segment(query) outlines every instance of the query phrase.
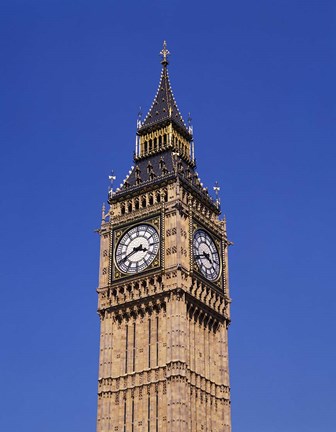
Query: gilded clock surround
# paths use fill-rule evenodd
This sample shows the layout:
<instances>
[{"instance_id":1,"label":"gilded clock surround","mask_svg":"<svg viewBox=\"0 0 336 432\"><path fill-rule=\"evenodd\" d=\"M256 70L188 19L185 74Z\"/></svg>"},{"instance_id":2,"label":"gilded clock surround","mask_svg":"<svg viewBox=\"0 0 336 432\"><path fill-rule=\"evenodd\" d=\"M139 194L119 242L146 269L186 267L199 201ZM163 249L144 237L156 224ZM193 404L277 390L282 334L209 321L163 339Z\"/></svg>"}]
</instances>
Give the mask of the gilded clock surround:
<instances>
[{"instance_id":1,"label":"gilded clock surround","mask_svg":"<svg viewBox=\"0 0 336 432\"><path fill-rule=\"evenodd\" d=\"M218 235L219 233L213 230L213 227L208 224L200 223L196 220L194 220L193 223L191 242L191 249L193 246L192 242L195 234L199 230L203 230L208 233L214 242L218 252L220 259L220 269L218 277L215 280L211 281L216 287L220 288L224 287L225 281L223 269L223 266L225 258L225 249L230 244L226 240L221 238L222 236ZM197 276L201 278L205 279L205 281L209 282L202 273L199 269L196 263L192 253L191 258L191 267Z\"/></svg>"},{"instance_id":2,"label":"gilded clock surround","mask_svg":"<svg viewBox=\"0 0 336 432\"><path fill-rule=\"evenodd\" d=\"M110 255L111 260L110 264L112 269L112 275L111 282L124 278L137 277L138 273L131 274L123 271L119 269L117 264L114 259L116 252L117 247L120 240L129 230L141 224L145 224L151 226L157 230L159 236L160 246L158 252L152 263L144 269L141 273L154 271L160 268L161 264L161 259L162 239L161 230L160 215L156 215L158 216L147 219L142 219L133 224L129 224L118 227L113 230L111 251L112 250L111 257Z\"/></svg>"},{"instance_id":3,"label":"gilded clock surround","mask_svg":"<svg viewBox=\"0 0 336 432\"><path fill-rule=\"evenodd\" d=\"M221 273L221 262L220 245L220 241L216 239L207 231L203 229L196 229L193 234L193 250L194 270L195 270L201 273L203 277L212 282L215 283L219 280ZM196 238L199 233L199 236L205 235L209 241L208 245L205 240L203 243L207 244L210 253L203 252L200 256L195 256L195 253L200 253L200 251L196 248L200 246L199 241L198 241L200 237ZM209 273L205 270L209 270L204 262L204 261L209 262L210 266L214 270ZM214 255L216 253L218 261L214 261L217 266L213 265ZM212 252L213 256L210 256L212 245L214 249ZM206 274L203 273L206 271Z\"/></svg>"},{"instance_id":4,"label":"gilded clock surround","mask_svg":"<svg viewBox=\"0 0 336 432\"><path fill-rule=\"evenodd\" d=\"M231 432L229 371L228 360L228 329L230 322L230 301L228 275L228 248L231 243L227 237L225 219L220 219L219 201L212 198L198 176L194 157L192 127L185 125L172 93L168 75L168 50L164 45L160 85L152 105L145 119L138 122L137 139L133 167L119 189L110 191L107 211L103 208L101 225L99 232L101 240L98 297L98 312L100 319L100 344L98 394L97 432ZM130 228L143 223L154 226L161 238L157 263L136 274L119 274L114 259L117 242ZM215 281L209 281L195 267L192 244L194 231L198 229L206 230L215 243L222 262L219 278Z\"/></svg>"}]
</instances>

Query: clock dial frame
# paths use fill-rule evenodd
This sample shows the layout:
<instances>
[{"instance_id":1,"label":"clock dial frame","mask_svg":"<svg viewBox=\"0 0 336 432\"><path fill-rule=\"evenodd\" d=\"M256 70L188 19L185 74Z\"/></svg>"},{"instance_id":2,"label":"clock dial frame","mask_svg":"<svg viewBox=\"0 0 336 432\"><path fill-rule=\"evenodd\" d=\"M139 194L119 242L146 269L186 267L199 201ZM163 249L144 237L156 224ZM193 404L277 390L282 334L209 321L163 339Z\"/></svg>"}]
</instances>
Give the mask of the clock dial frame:
<instances>
[{"instance_id":1,"label":"clock dial frame","mask_svg":"<svg viewBox=\"0 0 336 432\"><path fill-rule=\"evenodd\" d=\"M158 231L151 225L147 223L141 223L127 230L121 237L116 247L115 254L115 263L120 272L129 275L140 273L150 266L158 255L160 247L160 239Z\"/></svg>"},{"instance_id":2,"label":"clock dial frame","mask_svg":"<svg viewBox=\"0 0 336 432\"><path fill-rule=\"evenodd\" d=\"M193 241L193 257L198 269L203 276L210 281L217 281L221 273L221 267L220 256L216 245L212 237L203 229L198 229L194 232Z\"/></svg>"}]
</instances>

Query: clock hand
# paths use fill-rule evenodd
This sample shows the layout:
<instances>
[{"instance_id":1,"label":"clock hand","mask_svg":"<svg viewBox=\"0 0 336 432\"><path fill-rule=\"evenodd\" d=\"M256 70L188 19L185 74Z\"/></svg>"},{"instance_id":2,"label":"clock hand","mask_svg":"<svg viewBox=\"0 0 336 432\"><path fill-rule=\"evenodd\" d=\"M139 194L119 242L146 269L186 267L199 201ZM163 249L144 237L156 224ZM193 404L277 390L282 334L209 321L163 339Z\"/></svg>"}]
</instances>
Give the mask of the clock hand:
<instances>
[{"instance_id":1,"label":"clock hand","mask_svg":"<svg viewBox=\"0 0 336 432\"><path fill-rule=\"evenodd\" d=\"M138 246L133 248L133 250L120 261L124 262L131 256L135 253L139 251L147 251L147 248L143 248L142 244L141 244Z\"/></svg>"},{"instance_id":2,"label":"clock hand","mask_svg":"<svg viewBox=\"0 0 336 432\"><path fill-rule=\"evenodd\" d=\"M203 251L203 254L205 257L210 263L211 264L212 264L212 260L210 258L210 254Z\"/></svg>"},{"instance_id":3,"label":"clock hand","mask_svg":"<svg viewBox=\"0 0 336 432\"><path fill-rule=\"evenodd\" d=\"M206 258L210 263L211 264L212 264L212 260L210 258L210 254L207 253L203 251L203 253L199 255L195 255L195 258Z\"/></svg>"}]
</instances>

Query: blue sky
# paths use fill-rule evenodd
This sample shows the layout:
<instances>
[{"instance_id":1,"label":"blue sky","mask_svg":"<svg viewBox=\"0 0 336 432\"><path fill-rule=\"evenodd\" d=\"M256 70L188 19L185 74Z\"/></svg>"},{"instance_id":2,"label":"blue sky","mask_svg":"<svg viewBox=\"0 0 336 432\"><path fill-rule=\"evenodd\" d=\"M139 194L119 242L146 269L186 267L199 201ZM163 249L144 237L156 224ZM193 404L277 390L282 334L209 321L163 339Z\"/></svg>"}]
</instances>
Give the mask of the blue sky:
<instances>
[{"instance_id":1,"label":"blue sky","mask_svg":"<svg viewBox=\"0 0 336 432\"><path fill-rule=\"evenodd\" d=\"M233 432L334 432L336 427L335 260L335 159L335 90L336 2L287 0L187 1L35 0L0 1L1 79L0 124L1 165L0 282L1 286L0 431L90 432L95 429L99 322L95 311L99 244L94 229L99 226L101 203L106 199L108 175L113 168L121 182L132 163L138 107L147 112L156 91L161 70L159 51L165 38L171 54L169 70L175 97L185 119L190 110L193 120L198 173L209 189L217 179L221 187L222 210L227 215L229 236L234 243L230 251L230 271L233 321L230 330L230 349Z\"/></svg>"}]
</instances>

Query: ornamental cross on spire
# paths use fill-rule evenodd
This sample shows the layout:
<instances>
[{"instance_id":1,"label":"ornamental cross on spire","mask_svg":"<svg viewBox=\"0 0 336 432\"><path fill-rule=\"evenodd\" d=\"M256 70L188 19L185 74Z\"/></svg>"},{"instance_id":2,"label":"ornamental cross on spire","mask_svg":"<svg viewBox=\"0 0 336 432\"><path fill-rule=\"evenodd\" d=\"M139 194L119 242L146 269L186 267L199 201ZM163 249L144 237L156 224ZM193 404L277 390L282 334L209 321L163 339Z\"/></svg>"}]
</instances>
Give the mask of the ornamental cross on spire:
<instances>
[{"instance_id":1,"label":"ornamental cross on spire","mask_svg":"<svg viewBox=\"0 0 336 432\"><path fill-rule=\"evenodd\" d=\"M169 64L167 56L171 54L170 53L167 48L167 44L165 40L163 43L163 48L160 52L161 56L162 54L162 59L161 63L163 66L167 66Z\"/></svg>"}]
</instances>

